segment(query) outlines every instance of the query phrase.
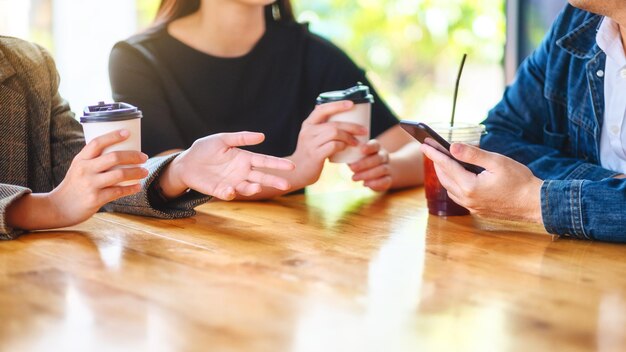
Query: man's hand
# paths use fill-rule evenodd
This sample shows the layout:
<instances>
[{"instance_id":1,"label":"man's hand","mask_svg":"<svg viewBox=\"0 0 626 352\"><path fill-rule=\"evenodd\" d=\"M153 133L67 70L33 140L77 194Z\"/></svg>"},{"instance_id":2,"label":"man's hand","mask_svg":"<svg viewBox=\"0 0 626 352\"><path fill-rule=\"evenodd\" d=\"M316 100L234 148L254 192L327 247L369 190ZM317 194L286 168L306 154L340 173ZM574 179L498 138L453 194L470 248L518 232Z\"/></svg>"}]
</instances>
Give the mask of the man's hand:
<instances>
[{"instance_id":1,"label":"man's hand","mask_svg":"<svg viewBox=\"0 0 626 352\"><path fill-rule=\"evenodd\" d=\"M272 175L260 170L292 170L296 167L291 161L284 159L253 153L236 147L260 144L265 139L262 133L244 132L238 133L220 133L196 140L191 147L177 156L165 170L159 178L158 182L167 198L175 198L190 189L225 200L232 200L238 195L251 196L261 191L263 186L284 190L289 190L291 186L284 178Z\"/></svg>"},{"instance_id":2,"label":"man's hand","mask_svg":"<svg viewBox=\"0 0 626 352\"><path fill-rule=\"evenodd\" d=\"M542 223L540 191L543 182L534 176L527 167L509 158L499 154L488 152L469 145L454 143L451 147L451 154L459 160L483 167L485 170L478 176L466 170L458 163L442 153L427 145L423 144L420 148L426 156L433 160L438 177L451 199L470 210L475 215L511 220L519 220Z\"/></svg>"}]
</instances>

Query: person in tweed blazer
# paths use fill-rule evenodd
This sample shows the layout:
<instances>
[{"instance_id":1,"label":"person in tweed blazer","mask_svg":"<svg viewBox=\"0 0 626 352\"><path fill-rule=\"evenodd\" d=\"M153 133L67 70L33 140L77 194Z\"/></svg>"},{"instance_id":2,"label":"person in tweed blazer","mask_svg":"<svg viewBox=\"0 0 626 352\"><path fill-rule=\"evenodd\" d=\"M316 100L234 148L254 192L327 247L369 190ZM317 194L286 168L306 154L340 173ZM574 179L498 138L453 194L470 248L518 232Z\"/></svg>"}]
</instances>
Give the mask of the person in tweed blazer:
<instances>
[{"instance_id":1,"label":"person in tweed blazer","mask_svg":"<svg viewBox=\"0 0 626 352\"><path fill-rule=\"evenodd\" d=\"M290 186L284 178L263 173L259 168L287 171L294 169L294 165L286 160L244 151L235 147L260 143L264 138L263 134L248 132L217 134L197 140L191 148L180 153L149 159L141 152L127 151L102 154L103 149L128 138L129 131L113 132L96 139L86 146L80 124L75 120L69 106L58 93L59 78L53 60L43 48L19 39L0 36L0 239L11 239L26 231L70 226L85 220L99 210L114 211L164 218L188 217L195 214L193 208L214 196L228 201L239 194L246 196L258 193L263 185L288 190ZM142 179L138 186L117 186L120 181ZM141 167L110 170L114 165L145 164Z\"/></svg>"}]
</instances>

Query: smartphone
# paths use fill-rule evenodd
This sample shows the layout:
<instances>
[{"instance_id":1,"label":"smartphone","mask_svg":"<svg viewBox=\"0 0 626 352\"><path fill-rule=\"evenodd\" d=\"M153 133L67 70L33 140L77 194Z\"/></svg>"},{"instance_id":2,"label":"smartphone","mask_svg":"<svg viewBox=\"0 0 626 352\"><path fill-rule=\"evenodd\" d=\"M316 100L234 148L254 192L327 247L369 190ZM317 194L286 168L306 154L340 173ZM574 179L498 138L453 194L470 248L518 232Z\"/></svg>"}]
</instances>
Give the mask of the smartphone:
<instances>
[{"instance_id":1,"label":"smartphone","mask_svg":"<svg viewBox=\"0 0 626 352\"><path fill-rule=\"evenodd\" d=\"M460 161L452 156L450 152L450 143L425 124L417 122L402 120L400 122L400 126L419 142L430 146L445 154L452 159L456 161L468 171L479 175L484 169L484 168L471 164Z\"/></svg>"}]
</instances>

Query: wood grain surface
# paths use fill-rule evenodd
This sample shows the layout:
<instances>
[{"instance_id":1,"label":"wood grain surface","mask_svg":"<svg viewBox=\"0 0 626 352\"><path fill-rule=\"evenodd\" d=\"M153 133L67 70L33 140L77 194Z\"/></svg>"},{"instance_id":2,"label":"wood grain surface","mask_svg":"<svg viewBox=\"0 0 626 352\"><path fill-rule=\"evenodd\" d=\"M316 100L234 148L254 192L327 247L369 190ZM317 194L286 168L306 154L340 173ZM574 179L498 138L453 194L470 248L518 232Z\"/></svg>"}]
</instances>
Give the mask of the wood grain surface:
<instances>
[{"instance_id":1,"label":"wood grain surface","mask_svg":"<svg viewBox=\"0 0 626 352\"><path fill-rule=\"evenodd\" d=\"M0 242L0 350L7 351L559 351L626 351L626 246L557 238L546 234L541 227L502 221L489 221L469 216L444 219L428 215L422 188L381 195L359 189L342 192L323 192L284 197L268 202L213 202L199 207L196 217L171 221L116 214L99 214L77 227L25 235L15 241Z\"/></svg>"}]
</instances>

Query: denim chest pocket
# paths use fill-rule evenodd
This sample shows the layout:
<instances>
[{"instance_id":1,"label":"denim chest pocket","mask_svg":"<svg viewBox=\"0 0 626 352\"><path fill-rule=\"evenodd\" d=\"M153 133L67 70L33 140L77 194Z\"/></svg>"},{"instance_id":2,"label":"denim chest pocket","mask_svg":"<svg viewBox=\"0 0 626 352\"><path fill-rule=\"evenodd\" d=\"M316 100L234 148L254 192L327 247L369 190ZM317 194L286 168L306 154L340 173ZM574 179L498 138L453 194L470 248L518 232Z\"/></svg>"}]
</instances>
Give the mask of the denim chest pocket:
<instances>
[{"instance_id":1,"label":"denim chest pocket","mask_svg":"<svg viewBox=\"0 0 626 352\"><path fill-rule=\"evenodd\" d=\"M544 97L551 102L548 106L550 111L546 111L546 121L543 126L543 144L566 154L578 154L577 147L579 145L578 141L581 125L581 120L578 115L570 115L568 107L567 98L562 94L558 94L559 90L552 90L547 86L544 92Z\"/></svg>"},{"instance_id":2,"label":"denim chest pocket","mask_svg":"<svg viewBox=\"0 0 626 352\"><path fill-rule=\"evenodd\" d=\"M574 124L588 133L593 134L596 125L595 118L595 114L588 89L579 89L586 86L586 79L585 75L581 75L575 79L571 75L563 82L547 82L544 92L544 97L552 103L551 105L556 107L555 111L551 112L553 119L566 116L570 123ZM559 86L565 82L569 82L567 86Z\"/></svg>"},{"instance_id":3,"label":"denim chest pocket","mask_svg":"<svg viewBox=\"0 0 626 352\"><path fill-rule=\"evenodd\" d=\"M551 131L548 123L546 123L543 128L543 139L544 145L551 147L551 148L565 152L569 152L570 147L569 142L569 136L567 133L563 133Z\"/></svg>"}]
</instances>

